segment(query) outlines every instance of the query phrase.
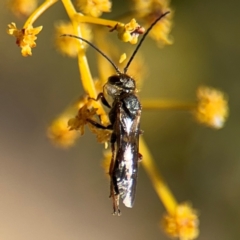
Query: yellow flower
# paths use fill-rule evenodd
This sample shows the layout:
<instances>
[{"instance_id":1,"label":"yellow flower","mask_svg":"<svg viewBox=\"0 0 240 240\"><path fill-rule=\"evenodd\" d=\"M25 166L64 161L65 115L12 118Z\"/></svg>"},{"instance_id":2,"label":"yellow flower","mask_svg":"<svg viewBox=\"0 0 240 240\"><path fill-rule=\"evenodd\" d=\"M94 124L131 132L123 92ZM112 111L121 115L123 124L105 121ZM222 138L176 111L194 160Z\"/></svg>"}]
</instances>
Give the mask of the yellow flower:
<instances>
[{"instance_id":1,"label":"yellow flower","mask_svg":"<svg viewBox=\"0 0 240 240\"><path fill-rule=\"evenodd\" d=\"M17 28L15 23L12 23L8 25L9 28L7 32L11 35L17 38L16 43L19 47L23 48L22 49L21 52L23 56L31 56L32 54L31 49L35 47L36 47L35 39L36 41L37 37L34 35L36 35L42 30L42 26L40 26L36 28L33 28L30 24L27 28L19 30Z\"/></svg>"},{"instance_id":2,"label":"yellow flower","mask_svg":"<svg viewBox=\"0 0 240 240\"><path fill-rule=\"evenodd\" d=\"M138 13L136 14L140 14L138 15L142 17L144 16L148 13L149 13L151 5L152 0L132 0L133 4L133 9Z\"/></svg>"},{"instance_id":3,"label":"yellow flower","mask_svg":"<svg viewBox=\"0 0 240 240\"><path fill-rule=\"evenodd\" d=\"M79 40L75 38L67 37L60 37L61 35L66 34L73 34L74 36L74 30L71 22L67 22L61 21L55 24L55 46L57 50L63 54L68 56L71 57L77 57L78 53L78 48L77 43ZM89 41L91 41L91 30L87 24L82 23L78 25L80 25L82 30L82 37L88 40ZM88 46L87 44L83 42L84 46Z\"/></svg>"},{"instance_id":4,"label":"yellow flower","mask_svg":"<svg viewBox=\"0 0 240 240\"><path fill-rule=\"evenodd\" d=\"M84 127L87 123L87 120L92 118L92 117L96 115L97 109L93 108L90 108L89 110L88 103L87 103L80 108L76 117L69 119L68 124L69 129L72 130L78 130L81 136L82 135L84 134Z\"/></svg>"},{"instance_id":5,"label":"yellow flower","mask_svg":"<svg viewBox=\"0 0 240 240\"><path fill-rule=\"evenodd\" d=\"M71 118L75 115L77 111L87 104L88 100L87 101L87 96L82 96L75 102L66 108L51 124L48 129L47 134L51 141L56 145L60 147L66 148L70 147L75 143L76 139L82 135L83 134L81 131L77 131L70 128L69 127L69 122Z\"/></svg>"},{"instance_id":6,"label":"yellow flower","mask_svg":"<svg viewBox=\"0 0 240 240\"><path fill-rule=\"evenodd\" d=\"M111 1L107 0L77 0L76 2L77 6L80 10L81 11L85 14L93 17L97 17L101 16L103 12L109 12L111 11L111 7L112 5Z\"/></svg>"},{"instance_id":7,"label":"yellow flower","mask_svg":"<svg viewBox=\"0 0 240 240\"><path fill-rule=\"evenodd\" d=\"M210 127L218 129L223 127L226 120L228 116L228 102L226 97L224 93L215 89L208 87L200 87L197 91L197 98L198 98L197 102L197 107L195 111L194 110L194 115L197 121Z\"/></svg>"},{"instance_id":8,"label":"yellow flower","mask_svg":"<svg viewBox=\"0 0 240 240\"><path fill-rule=\"evenodd\" d=\"M143 19L144 23L144 25L146 28L150 25L160 16L164 13L170 10L171 13L169 14L159 21L156 24L149 34L154 40L156 40L159 46L166 44L171 44L173 41L169 34L171 30L172 26L172 21L173 11L170 9L168 0L135 0L134 3L134 9L136 13L139 17Z\"/></svg>"},{"instance_id":9,"label":"yellow flower","mask_svg":"<svg viewBox=\"0 0 240 240\"><path fill-rule=\"evenodd\" d=\"M67 148L73 145L78 137L80 136L79 132L75 131L70 131L68 125L69 116L62 116L54 121L48 129L47 134L51 141L56 145L60 147Z\"/></svg>"},{"instance_id":10,"label":"yellow flower","mask_svg":"<svg viewBox=\"0 0 240 240\"><path fill-rule=\"evenodd\" d=\"M114 29L112 30L117 30L118 34L118 38L124 42L129 42L132 44L136 44L138 39L139 34L143 34L145 31L145 29L138 24L135 19L132 19L129 23L125 24L120 23L116 25Z\"/></svg>"},{"instance_id":11,"label":"yellow flower","mask_svg":"<svg viewBox=\"0 0 240 240\"><path fill-rule=\"evenodd\" d=\"M14 14L18 17L26 17L30 15L36 8L38 3L37 0L11 0L8 5L9 8L12 12Z\"/></svg>"},{"instance_id":12,"label":"yellow flower","mask_svg":"<svg viewBox=\"0 0 240 240\"><path fill-rule=\"evenodd\" d=\"M198 227L199 223L198 216L195 210L190 207L189 204L183 203L185 204L179 204L176 208L176 210L174 214L166 214L163 219L162 224L163 228L167 234L171 237L178 238L181 240L192 240L197 238L199 234L199 230Z\"/></svg>"},{"instance_id":13,"label":"yellow flower","mask_svg":"<svg viewBox=\"0 0 240 240\"><path fill-rule=\"evenodd\" d=\"M143 17L151 15L153 15L153 13L156 13L157 15L154 20L163 13L169 10L169 5L170 1L168 0L133 0L134 4L133 8L139 16Z\"/></svg>"},{"instance_id":14,"label":"yellow flower","mask_svg":"<svg viewBox=\"0 0 240 240\"><path fill-rule=\"evenodd\" d=\"M111 130L107 130L99 128L98 128L88 121L98 122L95 119L95 117L99 116L97 114L97 109L90 106L91 102L90 101L88 102L80 108L76 117L69 119L68 124L69 129L71 130L75 130L78 131L82 136L84 133L84 128L86 124L87 124L91 132L96 135L98 143L105 143L110 141L110 137L112 132Z\"/></svg>"}]
</instances>

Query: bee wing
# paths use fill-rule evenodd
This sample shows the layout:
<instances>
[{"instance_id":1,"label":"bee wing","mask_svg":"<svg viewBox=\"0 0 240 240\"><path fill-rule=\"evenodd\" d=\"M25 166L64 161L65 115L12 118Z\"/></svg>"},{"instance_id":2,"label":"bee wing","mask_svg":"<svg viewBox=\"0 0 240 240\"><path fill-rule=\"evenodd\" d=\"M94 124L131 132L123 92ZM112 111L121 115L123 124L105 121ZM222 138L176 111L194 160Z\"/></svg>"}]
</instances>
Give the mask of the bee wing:
<instances>
[{"instance_id":1,"label":"bee wing","mask_svg":"<svg viewBox=\"0 0 240 240\"><path fill-rule=\"evenodd\" d=\"M117 146L117 150L116 154L115 163L113 171L113 176L118 189L118 192L123 202L126 207L133 207L135 196L137 181L138 166L139 148L139 127L140 123L141 109L137 110L134 118L130 117L127 109L120 107L119 111L119 120L120 120L118 125L120 134L116 142Z\"/></svg>"}]
</instances>

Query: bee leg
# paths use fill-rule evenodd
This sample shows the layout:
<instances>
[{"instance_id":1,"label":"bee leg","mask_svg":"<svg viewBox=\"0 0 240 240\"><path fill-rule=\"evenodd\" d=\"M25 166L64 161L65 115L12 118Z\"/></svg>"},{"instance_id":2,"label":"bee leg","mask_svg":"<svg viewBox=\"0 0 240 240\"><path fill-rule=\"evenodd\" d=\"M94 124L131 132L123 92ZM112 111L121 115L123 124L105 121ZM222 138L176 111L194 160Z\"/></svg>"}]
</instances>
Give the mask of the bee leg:
<instances>
[{"instance_id":1,"label":"bee leg","mask_svg":"<svg viewBox=\"0 0 240 240\"><path fill-rule=\"evenodd\" d=\"M115 179L113 175L113 171L115 162L115 154L116 156L115 150L116 135L113 133L111 137L111 146L112 156L110 165L109 170L109 175L111 180L110 185L110 196L108 197L112 198L113 208L113 215L117 215L120 216L121 214L121 212L119 208L119 194L117 184Z\"/></svg>"},{"instance_id":2,"label":"bee leg","mask_svg":"<svg viewBox=\"0 0 240 240\"><path fill-rule=\"evenodd\" d=\"M103 104L104 105L109 108L111 108L111 107L104 96L104 94L103 93L99 93L96 99L92 98L89 97L88 99L96 101L100 101L98 100L101 99L101 101Z\"/></svg>"},{"instance_id":3,"label":"bee leg","mask_svg":"<svg viewBox=\"0 0 240 240\"><path fill-rule=\"evenodd\" d=\"M113 213L112 213L115 217L115 215L120 216L121 214L121 212L119 206L119 195L120 197L119 193L116 193L114 183L111 179L110 188L110 196L112 199L113 209Z\"/></svg>"},{"instance_id":4,"label":"bee leg","mask_svg":"<svg viewBox=\"0 0 240 240\"><path fill-rule=\"evenodd\" d=\"M114 194L112 195L113 205L113 215L115 215L120 216L121 214L121 212L119 208L119 194Z\"/></svg>"},{"instance_id":5,"label":"bee leg","mask_svg":"<svg viewBox=\"0 0 240 240\"><path fill-rule=\"evenodd\" d=\"M105 126L90 119L86 119L88 120L86 121L90 123L97 128L102 129L108 130L106 129L111 130L112 130L112 125L111 124L107 126Z\"/></svg>"}]
</instances>

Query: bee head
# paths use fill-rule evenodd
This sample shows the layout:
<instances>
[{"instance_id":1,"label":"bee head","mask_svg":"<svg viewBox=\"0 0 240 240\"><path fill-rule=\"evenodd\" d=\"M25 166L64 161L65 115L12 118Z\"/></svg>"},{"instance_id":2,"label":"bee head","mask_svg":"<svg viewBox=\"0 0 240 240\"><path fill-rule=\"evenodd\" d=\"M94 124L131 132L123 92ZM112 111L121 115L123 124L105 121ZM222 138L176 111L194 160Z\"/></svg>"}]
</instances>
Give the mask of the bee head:
<instances>
[{"instance_id":1,"label":"bee head","mask_svg":"<svg viewBox=\"0 0 240 240\"><path fill-rule=\"evenodd\" d=\"M135 80L128 75L126 74L121 74L119 75L114 75L108 78L108 84L112 85L120 89L124 92L131 92L135 90L136 88Z\"/></svg>"},{"instance_id":2,"label":"bee head","mask_svg":"<svg viewBox=\"0 0 240 240\"><path fill-rule=\"evenodd\" d=\"M135 80L128 75L126 74L120 73L122 74L110 76L108 79L108 81L104 86L104 91L110 96L114 99L124 93L130 93L135 91L136 89L136 87Z\"/></svg>"}]
</instances>

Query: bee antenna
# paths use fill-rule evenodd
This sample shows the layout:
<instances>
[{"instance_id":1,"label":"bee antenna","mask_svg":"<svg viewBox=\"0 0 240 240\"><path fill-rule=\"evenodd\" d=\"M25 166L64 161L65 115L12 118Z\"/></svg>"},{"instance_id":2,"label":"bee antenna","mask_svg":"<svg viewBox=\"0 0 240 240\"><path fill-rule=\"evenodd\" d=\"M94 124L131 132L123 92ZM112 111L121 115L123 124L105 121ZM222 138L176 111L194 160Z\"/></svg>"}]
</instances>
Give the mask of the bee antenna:
<instances>
[{"instance_id":1,"label":"bee antenna","mask_svg":"<svg viewBox=\"0 0 240 240\"><path fill-rule=\"evenodd\" d=\"M121 74L121 71L119 69L109 57L98 48L93 44L87 40L81 37L75 35L69 34L64 34L59 37L70 37L74 38L79 39L86 43L96 50L98 52L106 59L107 59L114 68L118 74Z\"/></svg>"},{"instance_id":2,"label":"bee antenna","mask_svg":"<svg viewBox=\"0 0 240 240\"><path fill-rule=\"evenodd\" d=\"M128 68L135 56L143 42L146 37L150 31L159 20L160 20L168 14L171 12L169 11L168 11L164 13L155 20L146 31L140 41L133 53L129 60L124 69L124 73L126 73L128 69Z\"/></svg>"}]
</instances>

